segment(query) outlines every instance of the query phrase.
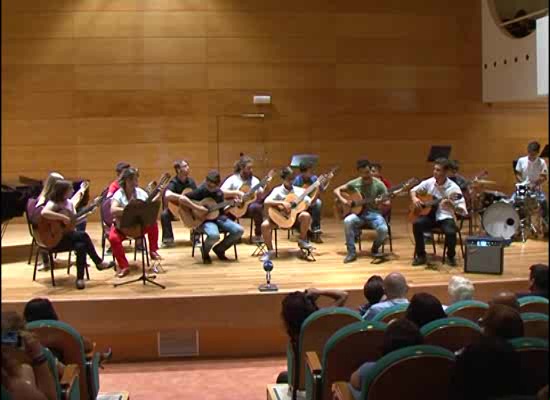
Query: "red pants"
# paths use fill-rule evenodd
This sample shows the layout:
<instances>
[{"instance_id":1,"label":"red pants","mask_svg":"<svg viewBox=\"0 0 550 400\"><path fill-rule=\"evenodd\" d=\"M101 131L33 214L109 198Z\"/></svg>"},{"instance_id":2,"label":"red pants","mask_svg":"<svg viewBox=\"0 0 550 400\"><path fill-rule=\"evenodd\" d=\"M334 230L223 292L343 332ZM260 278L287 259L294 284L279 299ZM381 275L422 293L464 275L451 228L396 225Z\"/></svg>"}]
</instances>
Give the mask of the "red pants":
<instances>
[{"instance_id":1,"label":"red pants","mask_svg":"<svg viewBox=\"0 0 550 400\"><path fill-rule=\"evenodd\" d=\"M111 245L112 252L120 269L123 270L129 267L128 263L122 243L126 236L121 232L113 225L109 233L109 241ZM150 254L158 250L158 238L159 232L157 223L149 226L144 229L144 233L147 235L149 244L149 252Z\"/></svg>"}]
</instances>

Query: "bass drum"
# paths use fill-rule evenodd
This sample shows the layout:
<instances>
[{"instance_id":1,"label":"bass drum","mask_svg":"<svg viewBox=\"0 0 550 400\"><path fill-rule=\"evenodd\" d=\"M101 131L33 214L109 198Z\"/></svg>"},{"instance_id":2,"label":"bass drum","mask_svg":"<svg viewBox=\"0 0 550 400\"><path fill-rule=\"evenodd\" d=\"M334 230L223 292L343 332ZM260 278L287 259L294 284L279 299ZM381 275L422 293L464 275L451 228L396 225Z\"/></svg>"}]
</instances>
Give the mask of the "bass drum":
<instances>
[{"instance_id":1,"label":"bass drum","mask_svg":"<svg viewBox=\"0 0 550 400\"><path fill-rule=\"evenodd\" d=\"M507 239L511 239L517 232L520 226L520 219L518 214L512 205L504 202L496 202L489 206L484 212L482 218L482 226L489 236Z\"/></svg>"}]
</instances>

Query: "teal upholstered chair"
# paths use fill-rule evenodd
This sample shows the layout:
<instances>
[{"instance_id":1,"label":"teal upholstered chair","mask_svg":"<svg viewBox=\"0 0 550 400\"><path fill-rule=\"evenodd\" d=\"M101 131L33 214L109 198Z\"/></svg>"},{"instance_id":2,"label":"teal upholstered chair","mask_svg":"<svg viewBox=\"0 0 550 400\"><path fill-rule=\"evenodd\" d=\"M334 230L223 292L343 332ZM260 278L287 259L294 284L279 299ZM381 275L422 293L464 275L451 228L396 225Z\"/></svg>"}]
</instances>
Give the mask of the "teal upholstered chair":
<instances>
[{"instance_id":1,"label":"teal upholstered chair","mask_svg":"<svg viewBox=\"0 0 550 400\"><path fill-rule=\"evenodd\" d=\"M407 399L440 400L448 398L452 371L455 360L454 353L440 347L425 345L419 345L405 348L391 352L378 360L363 379L360 400L400 400ZM348 382L337 382L333 387L334 399L347 399L352 398Z\"/></svg>"},{"instance_id":2,"label":"teal upholstered chair","mask_svg":"<svg viewBox=\"0 0 550 400\"><path fill-rule=\"evenodd\" d=\"M11 396L9 392L7 391L3 385L1 387L1 400L11 400Z\"/></svg>"},{"instance_id":3,"label":"teal upholstered chair","mask_svg":"<svg viewBox=\"0 0 550 400\"><path fill-rule=\"evenodd\" d=\"M488 308L488 304L480 301L472 300L464 300L455 303L451 305L445 310L446 314L450 317L458 317L467 319L476 323L478 322L480 318L484 315Z\"/></svg>"},{"instance_id":4,"label":"teal upholstered chair","mask_svg":"<svg viewBox=\"0 0 550 400\"><path fill-rule=\"evenodd\" d=\"M450 351L455 352L479 339L482 335L481 328L475 323L465 318L452 317L435 320L421 327L421 332L424 337L424 344L442 347Z\"/></svg>"},{"instance_id":5,"label":"teal upholstered chair","mask_svg":"<svg viewBox=\"0 0 550 400\"><path fill-rule=\"evenodd\" d=\"M80 398L82 400L95 400L99 391L99 353L95 353L89 360L87 360L81 335L75 329L65 322L52 320L39 320L28 323L26 327L38 336L41 343L54 352L62 354L62 360L64 364L74 364L78 365Z\"/></svg>"},{"instance_id":6,"label":"teal upholstered chair","mask_svg":"<svg viewBox=\"0 0 550 400\"><path fill-rule=\"evenodd\" d=\"M548 315L543 314L539 313L520 313L524 324L524 337L530 337L543 339L548 341Z\"/></svg>"},{"instance_id":7,"label":"teal upholstered chair","mask_svg":"<svg viewBox=\"0 0 550 400\"><path fill-rule=\"evenodd\" d=\"M345 326L333 334L327 342L322 353L322 363L316 353L310 352L306 353L306 400L330 400L332 383L343 380L347 380L355 370L361 366L364 362L375 361L383 356L383 348L384 332L387 325L381 322L371 321L361 321Z\"/></svg>"},{"instance_id":8,"label":"teal upholstered chair","mask_svg":"<svg viewBox=\"0 0 550 400\"><path fill-rule=\"evenodd\" d=\"M59 378L56 359L50 350L46 347L43 348L47 361L48 365L54 379L56 388L57 398L59 400L79 400L80 398L79 375L78 366L74 364L65 365L63 377Z\"/></svg>"},{"instance_id":9,"label":"teal upholstered chair","mask_svg":"<svg viewBox=\"0 0 550 400\"><path fill-rule=\"evenodd\" d=\"M519 299L520 309L521 313L529 312L540 313L548 315L549 303L548 299L541 296L527 296Z\"/></svg>"},{"instance_id":10,"label":"teal upholstered chair","mask_svg":"<svg viewBox=\"0 0 550 400\"><path fill-rule=\"evenodd\" d=\"M397 304L393 306L386 309L375 315L372 321L384 322L385 323L390 323L392 320L402 318L405 314L409 304Z\"/></svg>"},{"instance_id":11,"label":"teal upholstered chair","mask_svg":"<svg viewBox=\"0 0 550 400\"><path fill-rule=\"evenodd\" d=\"M521 393L527 395L534 395L543 387L548 384L548 373L549 369L548 354L548 341L542 339L525 337L509 340L515 349L520 355L520 374L519 378L522 391Z\"/></svg>"},{"instance_id":12,"label":"teal upholstered chair","mask_svg":"<svg viewBox=\"0 0 550 400\"><path fill-rule=\"evenodd\" d=\"M313 313L302 323L297 352L295 355L293 350L287 351L287 355L293 355L293 357L287 357L287 368L289 380L289 384L293 391L305 389L305 361L307 352L315 352L320 355L323 351L325 344L332 335L341 328L355 322L361 321L361 317L358 312L342 307L323 308Z\"/></svg>"}]
</instances>

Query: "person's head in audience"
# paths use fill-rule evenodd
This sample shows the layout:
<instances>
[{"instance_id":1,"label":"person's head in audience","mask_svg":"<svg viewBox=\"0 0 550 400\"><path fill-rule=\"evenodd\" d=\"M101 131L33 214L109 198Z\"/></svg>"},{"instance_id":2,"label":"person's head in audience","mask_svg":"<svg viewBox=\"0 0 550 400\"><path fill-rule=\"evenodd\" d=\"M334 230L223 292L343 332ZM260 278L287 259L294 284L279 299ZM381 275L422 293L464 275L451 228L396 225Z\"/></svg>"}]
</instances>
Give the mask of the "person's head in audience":
<instances>
[{"instance_id":1,"label":"person's head in audience","mask_svg":"<svg viewBox=\"0 0 550 400\"><path fill-rule=\"evenodd\" d=\"M449 296L450 300L450 304L460 301L467 300L472 300L474 295L474 287L471 281L465 277L459 276L452 276L449 282L448 289Z\"/></svg>"},{"instance_id":2,"label":"person's head in audience","mask_svg":"<svg viewBox=\"0 0 550 400\"><path fill-rule=\"evenodd\" d=\"M498 304L509 306L518 312L520 312L520 306L515 293L509 292L499 292L489 301L489 305Z\"/></svg>"},{"instance_id":3,"label":"person's head in audience","mask_svg":"<svg viewBox=\"0 0 550 400\"><path fill-rule=\"evenodd\" d=\"M388 300L400 298L406 298L408 290L408 285L405 278L401 273L397 272L392 272L386 276L383 283L384 291Z\"/></svg>"},{"instance_id":4,"label":"person's head in audience","mask_svg":"<svg viewBox=\"0 0 550 400\"><path fill-rule=\"evenodd\" d=\"M519 312L509 306L501 304L491 304L484 316L480 319L479 323L485 336L490 336L499 337L507 340L522 337L524 336L524 330L523 321Z\"/></svg>"},{"instance_id":5,"label":"person's head in audience","mask_svg":"<svg viewBox=\"0 0 550 400\"><path fill-rule=\"evenodd\" d=\"M383 280L381 276L377 275L374 275L369 278L365 284L363 289L364 291L364 295L369 305L377 304L381 300L384 295L384 291Z\"/></svg>"},{"instance_id":6,"label":"person's head in audience","mask_svg":"<svg viewBox=\"0 0 550 400\"><path fill-rule=\"evenodd\" d=\"M308 296L306 292L296 291L287 295L282 302L282 316L286 329L287 333L291 340L297 342L302 324L312 313L318 310L318 308L311 296Z\"/></svg>"},{"instance_id":7,"label":"person's head in audience","mask_svg":"<svg viewBox=\"0 0 550 400\"><path fill-rule=\"evenodd\" d=\"M28 302L25 306L24 311L24 317L26 322L30 322L40 320L59 320L58 316L52 304L49 299L45 298L34 298Z\"/></svg>"},{"instance_id":8,"label":"person's head in audience","mask_svg":"<svg viewBox=\"0 0 550 400\"><path fill-rule=\"evenodd\" d=\"M535 264L530 267L530 275L529 282L530 284L529 289L532 294L542 296L548 298L549 291L548 284L548 278L549 274L548 265L544 264Z\"/></svg>"},{"instance_id":9,"label":"person's head in audience","mask_svg":"<svg viewBox=\"0 0 550 400\"><path fill-rule=\"evenodd\" d=\"M405 317L416 324L420 329L426 324L437 319L446 318L447 316L440 301L434 296L428 293L417 293L412 298L406 312Z\"/></svg>"},{"instance_id":10,"label":"person's head in audience","mask_svg":"<svg viewBox=\"0 0 550 400\"><path fill-rule=\"evenodd\" d=\"M517 393L519 389L519 382L520 364L519 355L507 341L497 337L483 337L478 341L465 347L463 351L457 355L450 388L453 395L452 400L486 400Z\"/></svg>"},{"instance_id":11,"label":"person's head in audience","mask_svg":"<svg viewBox=\"0 0 550 400\"><path fill-rule=\"evenodd\" d=\"M410 346L419 345L423 344L423 336L420 331L418 326L411 320L405 318L401 318L395 320L388 325L384 333L383 348L383 354L385 355L393 351Z\"/></svg>"}]
</instances>

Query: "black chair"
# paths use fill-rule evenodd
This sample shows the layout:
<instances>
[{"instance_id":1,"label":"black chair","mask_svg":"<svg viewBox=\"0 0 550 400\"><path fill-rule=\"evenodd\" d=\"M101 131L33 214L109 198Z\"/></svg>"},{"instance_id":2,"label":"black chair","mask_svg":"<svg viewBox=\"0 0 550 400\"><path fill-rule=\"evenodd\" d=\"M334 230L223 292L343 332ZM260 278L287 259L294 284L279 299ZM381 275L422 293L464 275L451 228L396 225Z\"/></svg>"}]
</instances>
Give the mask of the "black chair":
<instances>
[{"instance_id":1,"label":"black chair","mask_svg":"<svg viewBox=\"0 0 550 400\"><path fill-rule=\"evenodd\" d=\"M386 215L384 215L384 218L388 227L388 238L389 242L390 252L393 252L392 236L391 223L391 209L390 212ZM360 228L360 230L357 239L359 250L360 251L362 251L362 234L363 230L375 230L371 228L370 228L365 225ZM384 252L385 248L385 243L383 243L382 246L382 252Z\"/></svg>"},{"instance_id":2,"label":"black chair","mask_svg":"<svg viewBox=\"0 0 550 400\"><path fill-rule=\"evenodd\" d=\"M195 254L195 249L198 244L200 244L201 252L202 256L204 253L204 241L206 236L207 236L203 229L202 224L200 227L196 228L191 231L192 239L192 258ZM238 260L237 247L234 243L234 248L235 260ZM228 231L221 231L220 229L220 234L224 234L223 235L224 240L227 235L228 235Z\"/></svg>"},{"instance_id":3,"label":"black chair","mask_svg":"<svg viewBox=\"0 0 550 400\"><path fill-rule=\"evenodd\" d=\"M462 257L464 260L465 253L463 241L461 231L462 231L464 219L460 218L457 220L459 221L457 229L458 245L459 245ZM429 232L431 238L433 250L433 254L436 255L437 253L436 246L436 242L435 235L438 235L438 237L444 236L443 232L440 228L436 227ZM447 248L446 243L444 243L443 250L443 263L445 263L445 259ZM416 257L416 248L413 254L413 258Z\"/></svg>"}]
</instances>

